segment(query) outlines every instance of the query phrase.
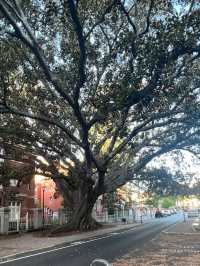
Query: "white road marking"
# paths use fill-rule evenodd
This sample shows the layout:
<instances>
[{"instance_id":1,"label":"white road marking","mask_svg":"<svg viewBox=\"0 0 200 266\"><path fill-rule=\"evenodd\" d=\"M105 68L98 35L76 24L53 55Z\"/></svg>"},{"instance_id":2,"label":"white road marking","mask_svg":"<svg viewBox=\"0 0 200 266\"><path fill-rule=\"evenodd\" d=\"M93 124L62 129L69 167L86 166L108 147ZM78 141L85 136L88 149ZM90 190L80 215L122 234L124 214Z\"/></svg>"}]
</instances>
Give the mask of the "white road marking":
<instances>
[{"instance_id":1,"label":"white road marking","mask_svg":"<svg viewBox=\"0 0 200 266\"><path fill-rule=\"evenodd\" d=\"M94 259L90 265L91 266L93 266L94 263L101 263L101 265L108 266L112 266L109 262L103 259L95 259L95 261Z\"/></svg>"},{"instance_id":2,"label":"white road marking","mask_svg":"<svg viewBox=\"0 0 200 266\"><path fill-rule=\"evenodd\" d=\"M71 243L71 246L75 246L80 245L84 243L84 241L79 241Z\"/></svg>"},{"instance_id":3,"label":"white road marking","mask_svg":"<svg viewBox=\"0 0 200 266\"><path fill-rule=\"evenodd\" d=\"M49 250L28 255L17 258L11 259L5 260L7 261L0 262L0 264L4 264L25 259L41 255L54 252L57 251L69 248L76 246L81 245L92 242L97 241L102 239L111 238L113 235L113 233L110 233L109 235L102 237L91 239L92 240L80 241L74 242L69 245L63 247L57 248L56 248ZM122 232L116 233L118 234L122 234L127 232L132 231L137 228L137 225L135 229L135 227Z\"/></svg>"},{"instance_id":4,"label":"white road marking","mask_svg":"<svg viewBox=\"0 0 200 266\"><path fill-rule=\"evenodd\" d=\"M115 235L119 235L121 233L114 232L109 234L112 236Z\"/></svg>"},{"instance_id":5,"label":"white road marking","mask_svg":"<svg viewBox=\"0 0 200 266\"><path fill-rule=\"evenodd\" d=\"M125 231L123 231L117 234L124 234L131 231L135 231L137 228L141 228L137 226L136 226L133 228L129 229Z\"/></svg>"}]
</instances>

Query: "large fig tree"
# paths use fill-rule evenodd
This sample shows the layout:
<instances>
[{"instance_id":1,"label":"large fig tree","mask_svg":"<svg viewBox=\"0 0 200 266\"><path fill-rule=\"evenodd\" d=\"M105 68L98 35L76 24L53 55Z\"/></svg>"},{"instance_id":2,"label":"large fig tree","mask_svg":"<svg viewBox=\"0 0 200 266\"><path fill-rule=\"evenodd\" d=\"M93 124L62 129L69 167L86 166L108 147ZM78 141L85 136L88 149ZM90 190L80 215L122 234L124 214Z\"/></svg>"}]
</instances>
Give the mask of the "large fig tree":
<instances>
[{"instance_id":1,"label":"large fig tree","mask_svg":"<svg viewBox=\"0 0 200 266\"><path fill-rule=\"evenodd\" d=\"M199 65L200 47L199 43L200 7L197 1L134 0L87 0L40 0L0 0L0 53L1 57L0 76L0 120L0 133L1 141L10 145L21 145L26 152L41 155L45 160L37 161L37 171L53 178L66 201L71 206L73 213L69 227L83 230L98 226L91 214L95 202L99 195L111 191L131 180L142 171L152 159L174 149L189 148L198 149L199 137Z\"/></svg>"}]
</instances>

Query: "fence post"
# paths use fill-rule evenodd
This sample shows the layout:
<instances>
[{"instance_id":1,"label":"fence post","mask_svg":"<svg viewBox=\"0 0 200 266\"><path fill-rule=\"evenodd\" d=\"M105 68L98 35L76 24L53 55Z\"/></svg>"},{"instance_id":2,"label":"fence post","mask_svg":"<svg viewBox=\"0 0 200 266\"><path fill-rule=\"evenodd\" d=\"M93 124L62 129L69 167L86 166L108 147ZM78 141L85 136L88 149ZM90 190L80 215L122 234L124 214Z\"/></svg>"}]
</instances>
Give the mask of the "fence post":
<instances>
[{"instance_id":1,"label":"fence post","mask_svg":"<svg viewBox=\"0 0 200 266\"><path fill-rule=\"evenodd\" d=\"M115 214L116 218L115 219L117 223L118 221L118 210L119 209L115 208Z\"/></svg>"},{"instance_id":2,"label":"fence post","mask_svg":"<svg viewBox=\"0 0 200 266\"><path fill-rule=\"evenodd\" d=\"M105 223L109 222L108 221L108 211L106 207L105 209Z\"/></svg>"},{"instance_id":3,"label":"fence post","mask_svg":"<svg viewBox=\"0 0 200 266\"><path fill-rule=\"evenodd\" d=\"M20 204L17 208L17 230L19 233L20 225L20 220L21 210L21 206Z\"/></svg>"},{"instance_id":4,"label":"fence post","mask_svg":"<svg viewBox=\"0 0 200 266\"><path fill-rule=\"evenodd\" d=\"M28 231L29 227L29 213L27 211L26 216L26 231Z\"/></svg>"},{"instance_id":5,"label":"fence post","mask_svg":"<svg viewBox=\"0 0 200 266\"><path fill-rule=\"evenodd\" d=\"M39 208L33 210L33 225L34 229L37 229L42 227L42 209L37 209Z\"/></svg>"},{"instance_id":6,"label":"fence post","mask_svg":"<svg viewBox=\"0 0 200 266\"><path fill-rule=\"evenodd\" d=\"M132 209L132 214L133 222L136 222L136 211L133 207Z\"/></svg>"},{"instance_id":7,"label":"fence post","mask_svg":"<svg viewBox=\"0 0 200 266\"><path fill-rule=\"evenodd\" d=\"M1 208L0 209L0 234L8 234L9 228L9 212L10 212L9 208L3 208L5 207Z\"/></svg>"},{"instance_id":8,"label":"fence post","mask_svg":"<svg viewBox=\"0 0 200 266\"><path fill-rule=\"evenodd\" d=\"M186 222L185 211L184 209L183 212L183 221Z\"/></svg>"},{"instance_id":9,"label":"fence post","mask_svg":"<svg viewBox=\"0 0 200 266\"><path fill-rule=\"evenodd\" d=\"M141 208L140 209L140 222L142 225L143 221L143 214Z\"/></svg>"},{"instance_id":10,"label":"fence post","mask_svg":"<svg viewBox=\"0 0 200 266\"><path fill-rule=\"evenodd\" d=\"M61 225L65 224L66 217L68 215L67 211L62 208L61 207L58 211L58 215L59 225ZM64 212L66 211L66 216L65 213Z\"/></svg>"}]
</instances>

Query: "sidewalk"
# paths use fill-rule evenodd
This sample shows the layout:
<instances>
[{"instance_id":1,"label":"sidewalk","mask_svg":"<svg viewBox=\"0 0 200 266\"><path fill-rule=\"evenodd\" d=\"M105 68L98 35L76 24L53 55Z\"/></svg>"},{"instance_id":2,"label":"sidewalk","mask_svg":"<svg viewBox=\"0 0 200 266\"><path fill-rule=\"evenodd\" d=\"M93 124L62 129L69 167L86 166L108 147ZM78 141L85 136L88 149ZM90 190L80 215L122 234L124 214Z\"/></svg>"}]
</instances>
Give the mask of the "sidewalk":
<instances>
[{"instance_id":1,"label":"sidewalk","mask_svg":"<svg viewBox=\"0 0 200 266\"><path fill-rule=\"evenodd\" d=\"M180 223L176 224L173 226L167 229L164 233L173 234L195 234L195 235L199 233L200 232L194 232L192 228L192 222L195 220L191 219L189 219L184 222L184 221Z\"/></svg>"},{"instance_id":2,"label":"sidewalk","mask_svg":"<svg viewBox=\"0 0 200 266\"><path fill-rule=\"evenodd\" d=\"M4 236L0 237L0 258L7 256L14 255L18 253L22 253L51 247L61 244L66 243L77 241L103 235L103 234L107 234L123 229L127 229L140 225L139 223L134 223L130 224L121 224L110 226L109 227L93 231L81 233L76 233L72 235L63 236L55 237L37 237L36 234L32 233L25 233L21 235L12 235Z\"/></svg>"}]
</instances>

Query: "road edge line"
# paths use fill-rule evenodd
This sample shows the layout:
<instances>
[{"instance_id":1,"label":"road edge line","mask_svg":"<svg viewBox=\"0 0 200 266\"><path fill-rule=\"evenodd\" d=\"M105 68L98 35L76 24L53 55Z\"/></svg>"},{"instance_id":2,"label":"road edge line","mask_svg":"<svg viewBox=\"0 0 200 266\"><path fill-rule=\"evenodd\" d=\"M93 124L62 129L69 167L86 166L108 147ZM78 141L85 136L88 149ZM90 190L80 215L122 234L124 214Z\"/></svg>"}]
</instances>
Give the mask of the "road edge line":
<instances>
[{"instance_id":1,"label":"road edge line","mask_svg":"<svg viewBox=\"0 0 200 266\"><path fill-rule=\"evenodd\" d=\"M106 237L111 237L111 235L108 235L118 231L123 230L123 228L119 228L113 231L103 233L96 236L89 236L85 238L81 239L79 239L69 242L64 242L54 245L46 247L39 248L26 251L13 254L6 256L0 258L0 264L1 264L14 260L22 258L27 255L30 254L29 256L33 255L37 256L36 255L41 253L50 252L58 250L62 248L66 248L76 246L72 244L80 241L84 241L84 243L90 242L102 239ZM144 224L134 224L132 227L125 229L126 230L121 232L123 233L127 231L127 232L134 229L134 228L142 225ZM61 247L61 246L63 245L67 245L69 246ZM33 252L37 252L38 250L38 254ZM100 237L103 236L102 238ZM31 254L32 253L34 254Z\"/></svg>"}]
</instances>

